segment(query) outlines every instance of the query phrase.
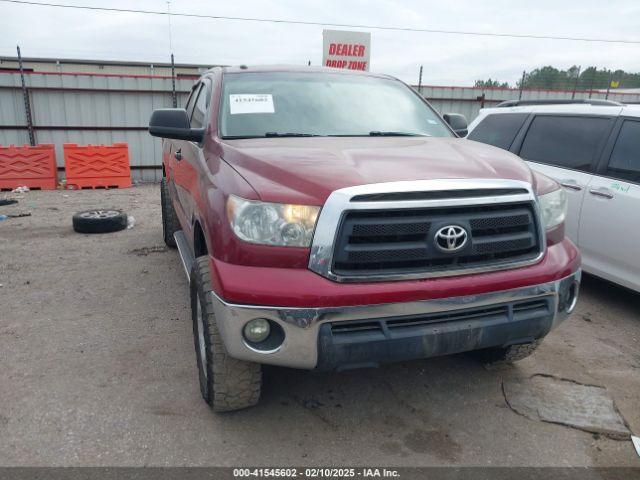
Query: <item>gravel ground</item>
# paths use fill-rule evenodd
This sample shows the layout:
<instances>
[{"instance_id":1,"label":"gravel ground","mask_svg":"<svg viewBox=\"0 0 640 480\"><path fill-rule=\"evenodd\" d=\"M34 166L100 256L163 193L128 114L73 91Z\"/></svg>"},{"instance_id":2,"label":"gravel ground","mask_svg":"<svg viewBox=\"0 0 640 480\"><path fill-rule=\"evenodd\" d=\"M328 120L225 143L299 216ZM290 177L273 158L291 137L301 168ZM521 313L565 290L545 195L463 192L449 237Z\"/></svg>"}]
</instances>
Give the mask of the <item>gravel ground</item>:
<instances>
[{"instance_id":1,"label":"gravel ground","mask_svg":"<svg viewBox=\"0 0 640 480\"><path fill-rule=\"evenodd\" d=\"M17 205L0 207L0 214L31 212L31 216L0 221L0 465L74 466L283 465L422 466L432 465L579 466L639 466L640 461L629 440L615 440L564 426L529 419L512 410L505 400L502 385L505 380L525 380L538 373L605 387L631 430L640 434L640 296L587 275L576 313L548 337L534 356L511 367L487 370L467 354L327 375L280 368L267 368L263 399L257 408L220 416L211 412L199 396L189 312L187 283L176 251L167 251L162 244L158 185L148 185L125 190L28 192ZM88 236L72 232L71 213L93 207L123 207L137 220L133 229L112 234Z\"/></svg>"}]
</instances>

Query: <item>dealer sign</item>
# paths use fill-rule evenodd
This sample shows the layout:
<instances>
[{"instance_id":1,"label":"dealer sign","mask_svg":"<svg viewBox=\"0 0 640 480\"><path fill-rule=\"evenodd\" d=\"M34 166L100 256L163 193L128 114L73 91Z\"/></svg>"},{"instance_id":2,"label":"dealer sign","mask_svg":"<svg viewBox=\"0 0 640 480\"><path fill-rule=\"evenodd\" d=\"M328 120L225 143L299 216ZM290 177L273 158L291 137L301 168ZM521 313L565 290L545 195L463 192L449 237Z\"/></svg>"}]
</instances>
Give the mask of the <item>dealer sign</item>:
<instances>
[{"instance_id":1,"label":"dealer sign","mask_svg":"<svg viewBox=\"0 0 640 480\"><path fill-rule=\"evenodd\" d=\"M349 31L323 30L323 65L329 67L354 70L358 70L369 71L371 37L370 33Z\"/></svg>"}]
</instances>

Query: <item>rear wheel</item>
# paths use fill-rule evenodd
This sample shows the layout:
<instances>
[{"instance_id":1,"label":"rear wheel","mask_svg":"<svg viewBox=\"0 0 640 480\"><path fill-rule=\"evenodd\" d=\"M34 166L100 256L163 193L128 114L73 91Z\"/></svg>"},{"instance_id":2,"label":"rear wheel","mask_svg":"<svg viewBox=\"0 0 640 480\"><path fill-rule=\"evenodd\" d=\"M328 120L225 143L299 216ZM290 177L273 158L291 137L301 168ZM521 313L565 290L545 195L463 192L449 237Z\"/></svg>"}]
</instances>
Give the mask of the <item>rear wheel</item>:
<instances>
[{"instance_id":1,"label":"rear wheel","mask_svg":"<svg viewBox=\"0 0 640 480\"><path fill-rule=\"evenodd\" d=\"M506 347L496 347L478 351L477 355L482 362L486 364L494 364L509 363L521 360L530 356L538 347L542 343L542 338L529 343L513 345Z\"/></svg>"},{"instance_id":2,"label":"rear wheel","mask_svg":"<svg viewBox=\"0 0 640 480\"><path fill-rule=\"evenodd\" d=\"M211 292L210 270L208 255L196 258L191 274L191 303L194 339L201 393L205 401L213 410L218 412L238 410L256 405L259 401L262 381L261 364L234 359L227 354L216 322Z\"/></svg>"},{"instance_id":3,"label":"rear wheel","mask_svg":"<svg viewBox=\"0 0 640 480\"><path fill-rule=\"evenodd\" d=\"M168 185L164 177L161 182L161 207L162 217L163 237L166 245L171 248L176 248L176 244L174 236L175 233L180 230L180 225L169 195Z\"/></svg>"}]
</instances>

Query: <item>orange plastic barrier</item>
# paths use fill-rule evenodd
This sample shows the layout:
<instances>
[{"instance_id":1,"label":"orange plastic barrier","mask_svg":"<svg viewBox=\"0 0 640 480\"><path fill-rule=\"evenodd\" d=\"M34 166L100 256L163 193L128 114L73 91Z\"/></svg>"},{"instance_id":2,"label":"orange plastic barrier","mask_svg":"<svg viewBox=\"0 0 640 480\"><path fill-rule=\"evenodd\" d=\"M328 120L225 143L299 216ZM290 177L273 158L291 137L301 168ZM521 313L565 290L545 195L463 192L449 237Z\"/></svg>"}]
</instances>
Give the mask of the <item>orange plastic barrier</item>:
<instances>
[{"instance_id":1,"label":"orange plastic barrier","mask_svg":"<svg viewBox=\"0 0 640 480\"><path fill-rule=\"evenodd\" d=\"M0 190L11 190L20 186L26 186L32 189L56 189L57 183L57 171L54 146L47 144L33 146L16 146L12 145L6 146L0 146Z\"/></svg>"},{"instance_id":2,"label":"orange plastic barrier","mask_svg":"<svg viewBox=\"0 0 640 480\"><path fill-rule=\"evenodd\" d=\"M126 188L131 187L131 180L128 147L128 143L118 143L111 145L91 145L81 146L74 144L63 144L66 175L66 182L67 188L83 189L88 188Z\"/></svg>"}]
</instances>

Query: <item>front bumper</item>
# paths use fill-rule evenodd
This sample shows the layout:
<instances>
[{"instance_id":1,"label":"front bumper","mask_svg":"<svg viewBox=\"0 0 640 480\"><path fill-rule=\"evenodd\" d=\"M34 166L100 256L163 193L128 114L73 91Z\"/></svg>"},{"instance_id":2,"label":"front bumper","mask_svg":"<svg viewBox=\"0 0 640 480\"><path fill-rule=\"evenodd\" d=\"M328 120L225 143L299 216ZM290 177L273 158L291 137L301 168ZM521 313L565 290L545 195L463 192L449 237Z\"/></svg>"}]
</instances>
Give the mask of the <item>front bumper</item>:
<instances>
[{"instance_id":1,"label":"front bumper","mask_svg":"<svg viewBox=\"0 0 640 480\"><path fill-rule=\"evenodd\" d=\"M394 361L435 356L492 347L524 343L543 337L569 314L575 305L582 272L578 270L562 279L536 285L488 293L426 300L370 305L311 308L295 308L230 304L211 292L218 327L229 355L235 358L254 362L306 369L330 369L356 367ZM279 325L284 333L284 340L278 348L262 351L245 342L242 331L245 323L254 318L265 318Z\"/></svg>"}]
</instances>

